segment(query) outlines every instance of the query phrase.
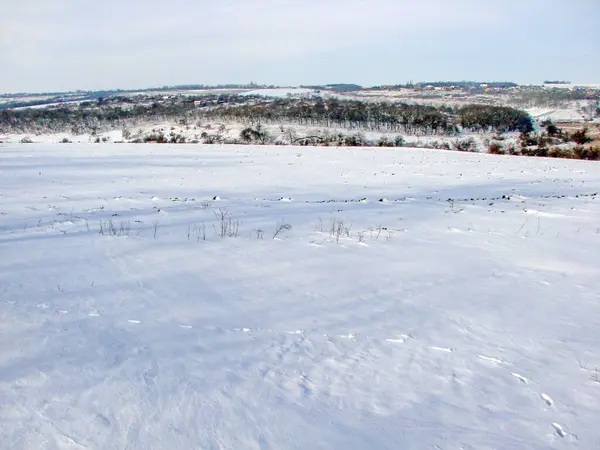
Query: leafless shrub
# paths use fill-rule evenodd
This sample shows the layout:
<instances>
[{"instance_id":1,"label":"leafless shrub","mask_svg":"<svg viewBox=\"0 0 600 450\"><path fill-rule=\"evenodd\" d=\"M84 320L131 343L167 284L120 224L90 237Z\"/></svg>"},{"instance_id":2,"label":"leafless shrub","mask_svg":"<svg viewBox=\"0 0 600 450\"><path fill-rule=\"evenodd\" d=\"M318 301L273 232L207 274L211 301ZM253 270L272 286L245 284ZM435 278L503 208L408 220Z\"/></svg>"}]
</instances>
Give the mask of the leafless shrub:
<instances>
[{"instance_id":1,"label":"leafless shrub","mask_svg":"<svg viewBox=\"0 0 600 450\"><path fill-rule=\"evenodd\" d=\"M445 212L459 213L463 211L464 209L465 208L460 208L455 205L455 201L452 199L448 199L449 210Z\"/></svg>"},{"instance_id":2,"label":"leafless shrub","mask_svg":"<svg viewBox=\"0 0 600 450\"><path fill-rule=\"evenodd\" d=\"M160 225L160 220L155 220L153 224L153 237L155 240L157 236L157 232Z\"/></svg>"},{"instance_id":3,"label":"leafless shrub","mask_svg":"<svg viewBox=\"0 0 600 450\"><path fill-rule=\"evenodd\" d=\"M322 219L319 217L314 227L314 230L318 232L324 232L324 225Z\"/></svg>"},{"instance_id":4,"label":"leafless shrub","mask_svg":"<svg viewBox=\"0 0 600 450\"><path fill-rule=\"evenodd\" d=\"M239 228L240 224L239 220L234 220L230 219L229 222L229 230L228 237L233 238L237 238L239 234Z\"/></svg>"},{"instance_id":5,"label":"leafless shrub","mask_svg":"<svg viewBox=\"0 0 600 450\"><path fill-rule=\"evenodd\" d=\"M364 241L365 235L364 231L359 231L357 234L358 241L359 243L363 243Z\"/></svg>"},{"instance_id":6,"label":"leafless shrub","mask_svg":"<svg viewBox=\"0 0 600 450\"><path fill-rule=\"evenodd\" d=\"M204 223L200 225L194 227L194 232L196 237L196 241L199 242L201 241L199 240L206 241L206 227Z\"/></svg>"},{"instance_id":7,"label":"leafless shrub","mask_svg":"<svg viewBox=\"0 0 600 450\"><path fill-rule=\"evenodd\" d=\"M279 234L284 231L289 230L293 227L289 224L283 222L279 222L277 225L277 226L273 235L273 239L276 239Z\"/></svg>"},{"instance_id":8,"label":"leafless shrub","mask_svg":"<svg viewBox=\"0 0 600 450\"><path fill-rule=\"evenodd\" d=\"M240 224L239 220L234 220L231 216L230 212L225 208L220 208L216 211L213 212L218 221L218 226L214 228L218 236L223 238L226 237L231 237L236 238L239 234L239 228Z\"/></svg>"},{"instance_id":9,"label":"leafless shrub","mask_svg":"<svg viewBox=\"0 0 600 450\"><path fill-rule=\"evenodd\" d=\"M219 223L219 227L217 230L217 234L221 237L227 236L228 232L228 225L230 217L228 209L220 208L218 210L213 212Z\"/></svg>"},{"instance_id":10,"label":"leafless shrub","mask_svg":"<svg viewBox=\"0 0 600 450\"><path fill-rule=\"evenodd\" d=\"M121 236L129 236L130 232L130 222L128 221L121 221L119 227L119 232Z\"/></svg>"},{"instance_id":11,"label":"leafless shrub","mask_svg":"<svg viewBox=\"0 0 600 450\"><path fill-rule=\"evenodd\" d=\"M589 375L590 380L597 382L595 383L600 383L600 368L596 366L594 370L590 368L585 364L580 361L582 360L578 360L579 365L581 369L585 370L586 372L590 373L590 377Z\"/></svg>"},{"instance_id":12,"label":"leafless shrub","mask_svg":"<svg viewBox=\"0 0 600 450\"><path fill-rule=\"evenodd\" d=\"M350 233L351 225L347 225L342 221L332 216L329 233L331 238L334 238L336 242L340 242L339 241L341 237L350 237Z\"/></svg>"},{"instance_id":13,"label":"leafless shrub","mask_svg":"<svg viewBox=\"0 0 600 450\"><path fill-rule=\"evenodd\" d=\"M130 235L130 221L121 221L118 225L111 220L107 221L100 221L100 225L99 234L103 235L107 235L117 237L124 237Z\"/></svg>"},{"instance_id":14,"label":"leafless shrub","mask_svg":"<svg viewBox=\"0 0 600 450\"><path fill-rule=\"evenodd\" d=\"M112 220L109 220L108 224L109 234L113 236L116 236L118 233L118 229L117 227Z\"/></svg>"},{"instance_id":15,"label":"leafless shrub","mask_svg":"<svg viewBox=\"0 0 600 450\"><path fill-rule=\"evenodd\" d=\"M369 228L368 230L370 234L370 238L372 241L374 237L376 241L377 240L380 238L382 232L385 228L381 225L379 225L375 228Z\"/></svg>"},{"instance_id":16,"label":"leafless shrub","mask_svg":"<svg viewBox=\"0 0 600 450\"><path fill-rule=\"evenodd\" d=\"M527 223L529 219L528 217L521 226L516 233L517 234L519 234L523 229Z\"/></svg>"}]
</instances>

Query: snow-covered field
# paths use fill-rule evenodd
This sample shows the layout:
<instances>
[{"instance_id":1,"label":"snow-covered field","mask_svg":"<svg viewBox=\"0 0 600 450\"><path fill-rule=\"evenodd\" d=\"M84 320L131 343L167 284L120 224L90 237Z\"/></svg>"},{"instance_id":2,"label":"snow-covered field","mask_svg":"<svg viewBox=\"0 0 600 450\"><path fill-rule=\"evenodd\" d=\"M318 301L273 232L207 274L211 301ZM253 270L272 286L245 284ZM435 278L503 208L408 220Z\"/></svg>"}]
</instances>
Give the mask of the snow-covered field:
<instances>
[{"instance_id":1,"label":"snow-covered field","mask_svg":"<svg viewBox=\"0 0 600 450\"><path fill-rule=\"evenodd\" d=\"M359 135L372 142L376 142L382 138L386 138L393 141L397 137L402 137L405 141L405 145L423 148L430 147L438 147L445 143L452 145L456 142L468 139L474 140L479 151L487 152L490 140L494 137L496 133L488 132L465 133L457 136L439 135L411 135L403 133L386 131L373 131L354 128L331 127L321 127L289 123L291 124L270 124L262 125L263 129L277 142L283 145L290 145L290 135L295 139L303 137L332 135L341 134L346 136ZM218 136L223 139L239 140L241 131L248 127L247 123L232 121L200 121L201 125L188 126L172 121L151 122L146 124L139 124L129 129L135 133L129 137L130 141L152 134L162 133L169 138L170 133L182 136L189 142L202 140L202 132ZM94 135L89 133L77 135L67 132L50 133L37 135L29 133L0 135L0 143L10 144L19 143L24 139L30 140L37 145L55 144L60 143L65 139L73 143L80 144L93 143L98 139L106 139L108 143L124 143L123 128L105 131ZM504 144L512 143L516 144L519 134L515 132L504 133Z\"/></svg>"},{"instance_id":2,"label":"snow-covered field","mask_svg":"<svg viewBox=\"0 0 600 450\"><path fill-rule=\"evenodd\" d=\"M545 108L535 107L526 109L526 112L533 118L539 121L548 120L558 123L565 122L581 122L585 120L592 120L594 115L585 112L587 107L591 102L571 102L571 105L565 105L560 108L553 108L549 107Z\"/></svg>"},{"instance_id":3,"label":"snow-covered field","mask_svg":"<svg viewBox=\"0 0 600 450\"><path fill-rule=\"evenodd\" d=\"M0 440L2 449L351 449L501 449L598 448L600 441L600 164L587 162L406 149L362 149L158 145L0 144Z\"/></svg>"},{"instance_id":4,"label":"snow-covered field","mask_svg":"<svg viewBox=\"0 0 600 450\"><path fill-rule=\"evenodd\" d=\"M241 95L257 95L267 97L273 97L277 98L282 97L309 97L317 95L314 89L298 88L275 88L271 89L259 89L253 90L246 92Z\"/></svg>"}]
</instances>

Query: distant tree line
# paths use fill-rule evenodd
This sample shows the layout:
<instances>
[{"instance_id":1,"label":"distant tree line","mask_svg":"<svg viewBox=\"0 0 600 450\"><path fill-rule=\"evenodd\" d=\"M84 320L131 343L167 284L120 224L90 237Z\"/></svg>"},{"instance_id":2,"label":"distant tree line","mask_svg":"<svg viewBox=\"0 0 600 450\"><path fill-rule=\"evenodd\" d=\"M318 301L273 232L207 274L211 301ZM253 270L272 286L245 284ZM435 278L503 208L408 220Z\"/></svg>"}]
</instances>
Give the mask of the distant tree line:
<instances>
[{"instance_id":1,"label":"distant tree line","mask_svg":"<svg viewBox=\"0 0 600 450\"><path fill-rule=\"evenodd\" d=\"M527 113L513 108L500 106L476 105L469 105L458 108L458 114L460 118L460 123L463 129L470 131L502 131L500 132L512 131L529 132L533 130L533 123L531 118Z\"/></svg>"},{"instance_id":2,"label":"distant tree line","mask_svg":"<svg viewBox=\"0 0 600 450\"><path fill-rule=\"evenodd\" d=\"M444 87L448 87L455 86L461 88L470 88L479 87L483 84L490 88L503 88L518 87L518 83L503 81L438 81L434 81L432 82L419 82L418 85L423 86Z\"/></svg>"},{"instance_id":3,"label":"distant tree line","mask_svg":"<svg viewBox=\"0 0 600 450\"><path fill-rule=\"evenodd\" d=\"M21 107L26 107L79 100L91 100L119 96L126 94L131 94L153 92L205 90L246 89L270 89L278 87L274 85L240 84L206 85L200 84L189 84L187 85L177 85L138 89L134 90L119 89L92 91L61 92L31 93L26 92L6 94L0 94L0 99L7 98L16 99L8 102L0 103L0 109L9 109ZM32 96L37 97L47 97L37 99L19 100L17 99Z\"/></svg>"},{"instance_id":4,"label":"distant tree line","mask_svg":"<svg viewBox=\"0 0 600 450\"><path fill-rule=\"evenodd\" d=\"M346 92L359 91L365 89L361 86L356 84L351 84L340 83L336 84L316 85L301 85L300 88L310 89L317 90L327 90L335 92Z\"/></svg>"},{"instance_id":5,"label":"distant tree line","mask_svg":"<svg viewBox=\"0 0 600 450\"><path fill-rule=\"evenodd\" d=\"M439 134L454 135L460 132L460 127L469 131L531 131L533 127L532 119L527 113L512 108L486 105L470 105L456 108L398 103L379 103L332 99L279 99L272 102L247 104L241 106L212 109L205 112L205 116L221 120L233 120L251 123L293 123L321 127L335 127L373 131L400 132L408 134L435 135Z\"/></svg>"},{"instance_id":6,"label":"distant tree line","mask_svg":"<svg viewBox=\"0 0 600 450\"><path fill-rule=\"evenodd\" d=\"M536 89L530 89L511 93L509 99L510 103L522 107L560 107L574 101L600 101L600 91L596 90L576 89L573 90L561 88L540 88Z\"/></svg>"},{"instance_id":7,"label":"distant tree line","mask_svg":"<svg viewBox=\"0 0 600 450\"><path fill-rule=\"evenodd\" d=\"M185 121L202 118L225 121L235 121L252 125L263 123L278 124L289 123L327 128L332 127L372 131L397 132L415 135L454 135L460 133L461 128L468 131L497 131L501 132L518 131L531 131L533 127L532 119L527 113L509 107L470 105L458 107L418 105L402 103L377 103L335 99L297 99L291 98L267 99L256 96L222 95L212 95L200 97L182 96L166 100L161 97L152 97L134 100L129 97L98 98L94 101L86 101L76 106L40 109L0 110L0 132L31 133L37 134L66 131L76 134L93 133L109 129L134 126L139 123L170 120Z\"/></svg>"},{"instance_id":8,"label":"distant tree line","mask_svg":"<svg viewBox=\"0 0 600 450\"><path fill-rule=\"evenodd\" d=\"M423 81L419 82L410 82L403 84L388 85L384 87L380 86L373 86L367 90L394 89L398 89L405 88L410 89L421 88L427 86L447 88L450 87L454 87L464 89L480 88L483 83L490 88L505 88L518 87L518 83L503 81L493 81L489 82L477 81L432 81L430 82Z\"/></svg>"},{"instance_id":9,"label":"distant tree line","mask_svg":"<svg viewBox=\"0 0 600 450\"><path fill-rule=\"evenodd\" d=\"M106 99L100 98L94 102L84 102L76 107L64 107L40 109L31 108L14 110L0 110L0 132L9 133L32 133L37 134L61 132L69 132L74 134L93 133L153 121L162 121L171 119L180 120L193 113L199 107L216 107L219 103L219 96L202 97L201 105L196 105L193 97L175 102L150 101L150 104L141 103L135 104L128 104L129 99L123 104L115 102L115 98Z\"/></svg>"}]
</instances>

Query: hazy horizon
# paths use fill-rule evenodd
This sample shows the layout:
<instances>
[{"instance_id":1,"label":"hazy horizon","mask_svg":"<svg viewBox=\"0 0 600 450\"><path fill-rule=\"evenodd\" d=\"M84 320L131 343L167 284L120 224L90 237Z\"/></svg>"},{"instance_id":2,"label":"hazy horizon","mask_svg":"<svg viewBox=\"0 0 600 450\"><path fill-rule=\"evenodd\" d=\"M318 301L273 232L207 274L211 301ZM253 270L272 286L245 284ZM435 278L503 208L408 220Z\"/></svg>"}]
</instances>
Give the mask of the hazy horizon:
<instances>
[{"instance_id":1,"label":"hazy horizon","mask_svg":"<svg viewBox=\"0 0 600 450\"><path fill-rule=\"evenodd\" d=\"M137 89L174 85L197 84L211 85L256 83L269 85L292 86L331 83L355 83L365 86L405 83L409 81L511 81L521 84L540 84L545 80L567 80L581 84L599 82L600 64L600 3L595 0L579 0L566 7L556 2L507 0L486 4L472 0L424 0L417 4L401 0L331 0L322 4L315 0L291 1L283 7L275 0L257 0L251 3L234 0L217 2L178 0L167 3L154 0L105 1L100 4L86 4L73 0L23 0L16 4L5 5L5 12L0 18L0 56L4 69L0 74L0 92L54 92L82 90Z\"/></svg>"},{"instance_id":2,"label":"hazy horizon","mask_svg":"<svg viewBox=\"0 0 600 450\"><path fill-rule=\"evenodd\" d=\"M36 95L87 92L112 92L121 91L128 92L161 90L167 88L173 89L182 88L186 88L192 86L203 86L204 88L211 89L217 88L226 90L230 86L237 86L249 89L251 88L250 83L233 83L201 84L203 83L187 83L170 85L154 86L122 87L111 87L96 89L77 89L37 91L18 91L4 92L0 91L0 95L5 96L27 94ZM291 89L298 89L311 87L324 86L322 87L344 84L359 84L350 82L318 83L313 84L283 85L269 84L257 82L253 82L253 86L258 88ZM510 83L514 80L459 80L431 79L429 80L409 80L409 82L416 84L424 85L428 83L456 83L456 84L468 82L481 83L500 83L505 82ZM600 83L563 83L570 80L551 80L560 82L559 84L579 85L584 86L589 85L596 86L600 86ZM363 88L370 88L380 86L386 87L393 85L390 83L379 83L375 85L359 85ZM546 84L542 82L529 84L521 84L514 82L522 86L537 86ZM399 82L394 85L401 85L407 83Z\"/></svg>"}]
</instances>

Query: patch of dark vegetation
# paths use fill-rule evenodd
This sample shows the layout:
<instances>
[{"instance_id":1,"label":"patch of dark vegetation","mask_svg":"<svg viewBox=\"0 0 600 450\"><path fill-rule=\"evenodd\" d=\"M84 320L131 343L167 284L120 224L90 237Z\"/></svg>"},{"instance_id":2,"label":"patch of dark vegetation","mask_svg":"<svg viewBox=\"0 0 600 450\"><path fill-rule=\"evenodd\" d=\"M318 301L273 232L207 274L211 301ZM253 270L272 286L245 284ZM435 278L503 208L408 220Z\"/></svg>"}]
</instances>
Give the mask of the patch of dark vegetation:
<instances>
[{"instance_id":1,"label":"patch of dark vegetation","mask_svg":"<svg viewBox=\"0 0 600 450\"><path fill-rule=\"evenodd\" d=\"M507 107L472 105L458 107L418 105L402 103L377 103L335 99L310 98L296 99L292 98L268 99L262 97L220 94L199 97L189 96L174 96L167 98L160 96L144 96L142 101L120 96L106 98L102 97L92 101L39 109L0 110L0 133L30 133L34 134L68 132L75 134L89 133L93 135L110 129L131 128L143 123L166 121L173 121L185 124L202 119L243 122L254 128L258 124L293 124L385 132L399 132L415 135L458 135L462 129L470 131L530 131L533 126L532 119L525 112ZM250 133L245 138L261 141L261 137L254 136Z\"/></svg>"}]
</instances>

